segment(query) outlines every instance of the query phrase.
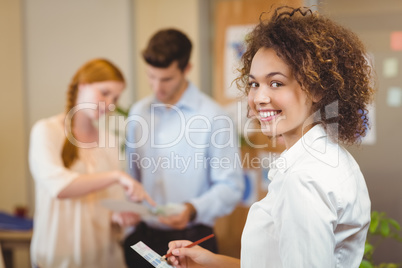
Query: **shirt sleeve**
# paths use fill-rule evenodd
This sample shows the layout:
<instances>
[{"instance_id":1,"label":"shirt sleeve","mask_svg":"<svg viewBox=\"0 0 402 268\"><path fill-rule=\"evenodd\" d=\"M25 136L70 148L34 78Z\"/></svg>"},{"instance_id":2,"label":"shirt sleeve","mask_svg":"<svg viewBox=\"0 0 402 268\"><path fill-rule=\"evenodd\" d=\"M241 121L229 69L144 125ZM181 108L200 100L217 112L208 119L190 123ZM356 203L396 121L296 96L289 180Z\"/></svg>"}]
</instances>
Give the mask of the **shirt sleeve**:
<instances>
[{"instance_id":1,"label":"shirt sleeve","mask_svg":"<svg viewBox=\"0 0 402 268\"><path fill-rule=\"evenodd\" d=\"M286 179L273 211L274 222L279 241L279 249L283 267L289 268L298 267L335 267L336 260L334 256L335 246L336 242L334 232L337 222L337 201L333 193L329 192L318 182L307 175L307 172L300 172L296 174L291 174Z\"/></svg>"},{"instance_id":2,"label":"shirt sleeve","mask_svg":"<svg viewBox=\"0 0 402 268\"><path fill-rule=\"evenodd\" d=\"M127 165L127 173L131 176L137 180L141 182L141 173L139 167L139 155L137 151L138 142L140 142L136 140L136 128L139 126L136 126L138 119L133 106L129 112L129 116L127 119L126 131L125 152L126 159Z\"/></svg>"},{"instance_id":3,"label":"shirt sleeve","mask_svg":"<svg viewBox=\"0 0 402 268\"><path fill-rule=\"evenodd\" d=\"M236 133L229 121L224 119L228 117L221 117L223 119L215 120L212 129L211 143L208 151L209 167L209 174L211 186L204 194L190 201L196 209L197 213L195 221L197 223L209 224L214 221L217 217L221 217L232 212L236 205L240 202L243 195L244 185L243 174L241 164L241 156L237 142L237 136L232 133Z\"/></svg>"},{"instance_id":4,"label":"shirt sleeve","mask_svg":"<svg viewBox=\"0 0 402 268\"><path fill-rule=\"evenodd\" d=\"M50 192L51 196L55 197L69 184L76 178L79 176L79 173L72 171L64 166L61 156L61 151L64 141L64 135L60 132L50 123L43 120L36 123L32 128L30 136L29 159L29 164L31 173L37 185L36 187L44 187Z\"/></svg>"}]
</instances>

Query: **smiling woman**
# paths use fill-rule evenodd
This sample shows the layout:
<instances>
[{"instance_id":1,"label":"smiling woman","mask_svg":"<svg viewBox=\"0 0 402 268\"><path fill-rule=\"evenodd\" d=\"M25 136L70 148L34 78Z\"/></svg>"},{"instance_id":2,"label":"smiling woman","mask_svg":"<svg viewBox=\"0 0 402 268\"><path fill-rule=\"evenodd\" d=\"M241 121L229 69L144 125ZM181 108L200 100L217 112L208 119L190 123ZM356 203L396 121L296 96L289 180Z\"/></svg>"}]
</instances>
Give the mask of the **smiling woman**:
<instances>
[{"instance_id":1,"label":"smiling woman","mask_svg":"<svg viewBox=\"0 0 402 268\"><path fill-rule=\"evenodd\" d=\"M253 75L251 68L255 57L261 48L271 48L286 67L287 71L292 75L294 80L313 102L312 110L319 112L314 115L314 122L320 121L334 141L339 141L350 145L360 141L368 131L368 121L367 112L368 104L372 101L374 92L373 88L372 69L367 59L367 53L365 47L356 34L327 18L317 14L308 15L312 11L300 10L285 12L277 10L274 15L282 23L270 23L263 21L255 28L248 43L248 48L243 57L244 66L241 72L241 76L238 80L239 86L249 92L249 75ZM317 29L311 29L311 24L316 25ZM285 19L286 15L290 15L291 19ZM252 38L259 35L260 39ZM343 50L339 51L340 46ZM367 89L362 91L360 88Z\"/></svg>"},{"instance_id":2,"label":"smiling woman","mask_svg":"<svg viewBox=\"0 0 402 268\"><path fill-rule=\"evenodd\" d=\"M274 137L278 135L282 135L285 141L286 147L290 148L302 135L303 131L307 132L311 127L311 122L306 122L306 118L308 118L311 113L313 102L302 89L292 72L290 67L280 58L279 58L274 49L260 48L254 56L251 66L249 77L249 85L248 102L252 112L258 119L261 123L261 130L265 135ZM309 128L302 128L305 123L310 126Z\"/></svg>"},{"instance_id":3,"label":"smiling woman","mask_svg":"<svg viewBox=\"0 0 402 268\"><path fill-rule=\"evenodd\" d=\"M174 241L170 243L171 261L176 267L278 267L358 267L362 260L365 240L370 220L370 201L365 181L358 165L350 153L343 148L340 143L356 144L366 131L367 116L362 116L372 98L374 92L371 81L371 69L365 58L366 51L356 35L326 18L305 8L279 7L269 20L262 20L247 38L247 49L242 58L242 68L239 80L247 92L251 115L259 120L263 133L268 136L281 135L287 148L270 167L268 193L266 197L251 206L241 239L241 260L214 254L200 247L186 248L190 241Z\"/></svg>"}]
</instances>

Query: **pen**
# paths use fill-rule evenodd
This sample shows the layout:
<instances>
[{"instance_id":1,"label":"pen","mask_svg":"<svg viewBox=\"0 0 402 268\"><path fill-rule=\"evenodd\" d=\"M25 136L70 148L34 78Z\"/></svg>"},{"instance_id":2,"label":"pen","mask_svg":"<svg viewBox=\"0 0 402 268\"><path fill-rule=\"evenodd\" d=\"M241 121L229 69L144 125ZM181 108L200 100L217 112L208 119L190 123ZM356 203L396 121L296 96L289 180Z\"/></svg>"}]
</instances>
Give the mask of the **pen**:
<instances>
[{"instance_id":1,"label":"pen","mask_svg":"<svg viewBox=\"0 0 402 268\"><path fill-rule=\"evenodd\" d=\"M215 236L213 235L215 234L210 234L212 235L209 235L190 244L184 247L185 248L190 248L203 242ZM171 252L167 254L162 256L161 258L166 260L168 258L173 255Z\"/></svg>"}]
</instances>

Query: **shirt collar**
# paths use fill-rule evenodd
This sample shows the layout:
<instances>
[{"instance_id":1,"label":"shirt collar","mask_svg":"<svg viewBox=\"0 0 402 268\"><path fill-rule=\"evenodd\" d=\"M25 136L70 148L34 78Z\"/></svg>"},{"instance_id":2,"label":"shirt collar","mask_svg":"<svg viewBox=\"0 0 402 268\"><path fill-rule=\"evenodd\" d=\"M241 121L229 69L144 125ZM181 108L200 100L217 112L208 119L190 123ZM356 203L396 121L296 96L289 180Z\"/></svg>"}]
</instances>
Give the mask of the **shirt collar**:
<instances>
[{"instance_id":1,"label":"shirt collar","mask_svg":"<svg viewBox=\"0 0 402 268\"><path fill-rule=\"evenodd\" d=\"M289 149L284 151L278 159L277 159L271 164L270 169L268 176L271 181L277 172L284 173L297 162L301 155L305 153L307 149L305 148L311 148L312 145L317 139L328 136L326 132L321 124L318 124L313 127L306 133Z\"/></svg>"},{"instance_id":2,"label":"shirt collar","mask_svg":"<svg viewBox=\"0 0 402 268\"><path fill-rule=\"evenodd\" d=\"M197 95L198 91L199 91L197 87L195 87L195 85L189 81L186 89L180 99L174 106L181 109L182 108L186 108L192 110L198 110L198 108L200 104L199 98ZM161 104L161 103L155 96L151 104Z\"/></svg>"}]
</instances>

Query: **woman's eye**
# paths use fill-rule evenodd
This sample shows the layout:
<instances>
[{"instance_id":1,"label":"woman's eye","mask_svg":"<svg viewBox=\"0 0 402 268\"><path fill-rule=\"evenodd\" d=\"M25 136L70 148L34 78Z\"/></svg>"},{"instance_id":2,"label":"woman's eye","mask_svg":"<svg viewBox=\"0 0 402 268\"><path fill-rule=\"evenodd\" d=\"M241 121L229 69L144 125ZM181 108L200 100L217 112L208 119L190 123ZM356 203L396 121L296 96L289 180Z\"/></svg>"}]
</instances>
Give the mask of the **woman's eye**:
<instances>
[{"instance_id":1,"label":"woman's eye","mask_svg":"<svg viewBox=\"0 0 402 268\"><path fill-rule=\"evenodd\" d=\"M101 92L102 96L107 97L109 95L109 91L101 90Z\"/></svg>"},{"instance_id":2,"label":"woman's eye","mask_svg":"<svg viewBox=\"0 0 402 268\"><path fill-rule=\"evenodd\" d=\"M282 84L278 82L272 82L271 85L272 87L277 88L281 86L282 86Z\"/></svg>"},{"instance_id":3,"label":"woman's eye","mask_svg":"<svg viewBox=\"0 0 402 268\"><path fill-rule=\"evenodd\" d=\"M255 88L259 86L258 83L254 82L249 82L249 87L251 88Z\"/></svg>"}]
</instances>

